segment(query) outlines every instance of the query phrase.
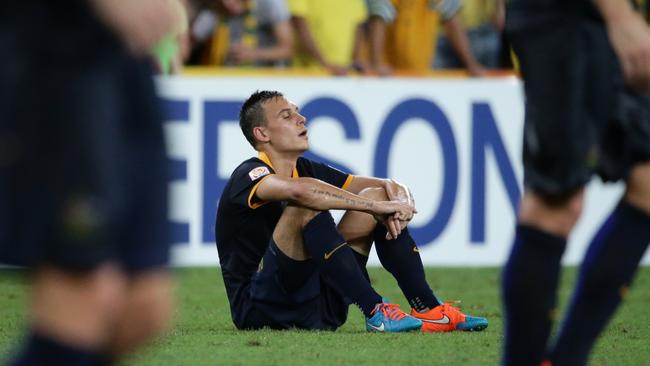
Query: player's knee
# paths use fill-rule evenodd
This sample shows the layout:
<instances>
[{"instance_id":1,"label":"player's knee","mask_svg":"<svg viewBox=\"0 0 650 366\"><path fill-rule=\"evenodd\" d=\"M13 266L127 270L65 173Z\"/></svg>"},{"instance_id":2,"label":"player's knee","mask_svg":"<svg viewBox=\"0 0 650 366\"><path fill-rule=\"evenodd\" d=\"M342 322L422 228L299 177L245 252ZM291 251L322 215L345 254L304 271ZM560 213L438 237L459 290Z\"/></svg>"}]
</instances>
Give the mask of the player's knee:
<instances>
[{"instance_id":1,"label":"player's knee","mask_svg":"<svg viewBox=\"0 0 650 366\"><path fill-rule=\"evenodd\" d=\"M96 347L108 341L114 320L118 318L124 303L124 279L120 272L114 266L106 265L88 272L72 272L54 267L44 267L37 272L35 283L35 300L33 304L34 320L38 327L46 329L51 333L74 344Z\"/></svg>"},{"instance_id":2,"label":"player's knee","mask_svg":"<svg viewBox=\"0 0 650 366\"><path fill-rule=\"evenodd\" d=\"M110 331L112 325L119 317L126 303L126 290L124 277L121 273L115 276L112 274L99 274L99 277L90 283L88 289L87 304L89 311L96 313L91 317L95 317L99 325L98 328L105 329L102 331Z\"/></svg>"},{"instance_id":3,"label":"player's knee","mask_svg":"<svg viewBox=\"0 0 650 366\"><path fill-rule=\"evenodd\" d=\"M542 194L530 191L525 193L520 206L519 221L524 224L530 225L559 236L567 237L577 222L582 212L584 196L584 192L581 190L569 192L561 195L552 195Z\"/></svg>"},{"instance_id":4,"label":"player's knee","mask_svg":"<svg viewBox=\"0 0 650 366\"><path fill-rule=\"evenodd\" d=\"M628 178L627 187L625 195L625 200L636 207L638 207L650 215L650 163L644 163L636 166L632 169Z\"/></svg>"},{"instance_id":5,"label":"player's knee","mask_svg":"<svg viewBox=\"0 0 650 366\"><path fill-rule=\"evenodd\" d=\"M359 192L359 196L361 196L367 199L371 199L377 201L384 201L388 200L388 197L384 189L380 187L372 187L370 188L366 188Z\"/></svg>"},{"instance_id":6,"label":"player's knee","mask_svg":"<svg viewBox=\"0 0 650 366\"><path fill-rule=\"evenodd\" d=\"M319 214L323 211L315 210L303 207L288 205L284 210L282 216L288 216L289 221L292 222L299 223L302 229L312 220Z\"/></svg>"},{"instance_id":7,"label":"player's knee","mask_svg":"<svg viewBox=\"0 0 650 366\"><path fill-rule=\"evenodd\" d=\"M133 304L135 311L139 316L137 317L139 321L137 326L140 328L142 336L145 340L161 334L168 330L171 326L172 307L168 299L160 299L156 300L150 299L144 299Z\"/></svg>"},{"instance_id":8,"label":"player's knee","mask_svg":"<svg viewBox=\"0 0 650 366\"><path fill-rule=\"evenodd\" d=\"M133 287L127 301L129 307L128 311L132 313L134 318L138 323L132 326L140 328L140 333L144 339L151 338L164 332L170 328L174 305L172 296L173 286L168 274L162 274L159 276L148 279Z\"/></svg>"}]
</instances>

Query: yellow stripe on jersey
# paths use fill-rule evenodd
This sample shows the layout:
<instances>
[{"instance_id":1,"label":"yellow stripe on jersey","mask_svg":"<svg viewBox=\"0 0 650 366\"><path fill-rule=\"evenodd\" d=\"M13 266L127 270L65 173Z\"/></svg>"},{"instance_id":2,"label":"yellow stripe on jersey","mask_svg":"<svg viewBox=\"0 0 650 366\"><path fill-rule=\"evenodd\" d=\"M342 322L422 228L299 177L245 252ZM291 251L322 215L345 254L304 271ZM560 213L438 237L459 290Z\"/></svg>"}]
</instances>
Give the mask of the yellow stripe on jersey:
<instances>
[{"instance_id":1,"label":"yellow stripe on jersey","mask_svg":"<svg viewBox=\"0 0 650 366\"><path fill-rule=\"evenodd\" d=\"M269 202L260 200L260 202L252 203L251 202L252 199L259 185L267 178L275 174L268 174L259 180L252 188L247 201L248 205L251 209L255 209L267 203Z\"/></svg>"},{"instance_id":2,"label":"yellow stripe on jersey","mask_svg":"<svg viewBox=\"0 0 650 366\"><path fill-rule=\"evenodd\" d=\"M262 161L273 169L275 170L272 165L271 161L268 156L265 152L259 152L258 157ZM299 176L297 169L294 166L292 173L292 178L298 178Z\"/></svg>"},{"instance_id":3,"label":"yellow stripe on jersey","mask_svg":"<svg viewBox=\"0 0 650 366\"><path fill-rule=\"evenodd\" d=\"M341 188L341 189L346 190L352 182L354 177L352 174L349 174Z\"/></svg>"}]
</instances>

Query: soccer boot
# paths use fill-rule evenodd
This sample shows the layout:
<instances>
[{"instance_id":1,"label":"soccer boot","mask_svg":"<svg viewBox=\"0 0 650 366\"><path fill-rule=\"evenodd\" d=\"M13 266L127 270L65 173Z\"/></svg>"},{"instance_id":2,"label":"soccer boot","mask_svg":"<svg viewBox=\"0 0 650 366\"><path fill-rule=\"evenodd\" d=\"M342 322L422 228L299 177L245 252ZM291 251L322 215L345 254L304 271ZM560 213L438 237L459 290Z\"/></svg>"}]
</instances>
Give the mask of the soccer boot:
<instances>
[{"instance_id":1,"label":"soccer boot","mask_svg":"<svg viewBox=\"0 0 650 366\"><path fill-rule=\"evenodd\" d=\"M406 332L420 329L422 325L421 321L409 315L400 309L398 304L389 303L388 299L384 298L382 303L377 304L371 313L371 317L366 319L366 329L370 332Z\"/></svg>"},{"instance_id":2,"label":"soccer boot","mask_svg":"<svg viewBox=\"0 0 650 366\"><path fill-rule=\"evenodd\" d=\"M464 314L457 308L448 303L444 303L424 313L420 313L412 309L411 316L422 320L422 332L445 332L457 330L472 331L481 331L488 327L488 322L486 318L470 316Z\"/></svg>"}]
</instances>

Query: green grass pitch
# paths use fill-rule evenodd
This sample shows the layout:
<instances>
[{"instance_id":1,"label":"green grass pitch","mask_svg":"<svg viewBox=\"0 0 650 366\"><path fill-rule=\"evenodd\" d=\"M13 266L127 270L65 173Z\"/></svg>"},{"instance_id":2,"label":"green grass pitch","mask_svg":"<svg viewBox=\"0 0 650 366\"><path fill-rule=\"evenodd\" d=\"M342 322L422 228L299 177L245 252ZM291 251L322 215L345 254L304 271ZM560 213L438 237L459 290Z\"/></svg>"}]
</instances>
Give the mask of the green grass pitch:
<instances>
[{"instance_id":1,"label":"green grass pitch","mask_svg":"<svg viewBox=\"0 0 650 366\"><path fill-rule=\"evenodd\" d=\"M498 287L500 268L427 268L427 276L437 295L446 300L462 300L461 307L465 313L488 317L490 324L486 331L475 333L456 332L443 334L366 334L361 311L351 308L348 322L336 332L282 331L237 331L231 323L228 304L219 270L215 268L188 268L176 270L178 306L176 313L175 327L166 335L124 361L122 365L359 365L498 365L503 337L501 312ZM590 365L646 365L650 357L650 267L644 267L638 273L634 287L598 342ZM17 270L0 270L0 355L6 356L19 340L24 330L26 279ZM409 309L394 280L383 269L371 268L370 272L374 286L383 295ZM560 294L560 309L566 305L576 274L575 268L566 268L563 275Z\"/></svg>"}]
</instances>

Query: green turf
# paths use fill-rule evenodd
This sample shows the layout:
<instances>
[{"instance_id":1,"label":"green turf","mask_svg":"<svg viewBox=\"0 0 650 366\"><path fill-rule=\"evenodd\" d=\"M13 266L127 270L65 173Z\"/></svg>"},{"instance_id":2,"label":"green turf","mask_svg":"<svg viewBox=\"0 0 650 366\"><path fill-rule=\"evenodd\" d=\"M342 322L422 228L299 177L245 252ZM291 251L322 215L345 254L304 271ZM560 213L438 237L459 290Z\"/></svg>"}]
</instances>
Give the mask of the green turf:
<instances>
[{"instance_id":1,"label":"green turf","mask_svg":"<svg viewBox=\"0 0 650 366\"><path fill-rule=\"evenodd\" d=\"M467 313L487 317L490 322L489 329L479 333L458 332L443 334L369 334L364 331L362 315L357 309L351 309L348 323L335 332L281 331L236 331L230 320L228 305L219 271L213 268L177 270L179 306L176 315L176 326L169 334L124 361L124 365L353 365L432 365L445 364L498 365L503 335L498 289L498 268L429 268L426 274L438 296L447 300L462 299L461 308ZM591 365L646 365L650 357L650 267L644 267L640 272L628 299L610 324L597 346L591 361ZM25 279L16 271L0 269L0 354L5 354L18 342L24 323ZM382 269L370 269L373 283L379 292L399 303L406 304L392 278ZM575 268L565 270L560 295L561 307L565 305L575 278Z\"/></svg>"}]
</instances>

